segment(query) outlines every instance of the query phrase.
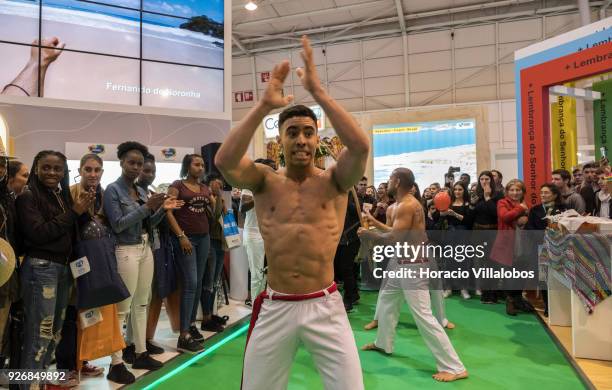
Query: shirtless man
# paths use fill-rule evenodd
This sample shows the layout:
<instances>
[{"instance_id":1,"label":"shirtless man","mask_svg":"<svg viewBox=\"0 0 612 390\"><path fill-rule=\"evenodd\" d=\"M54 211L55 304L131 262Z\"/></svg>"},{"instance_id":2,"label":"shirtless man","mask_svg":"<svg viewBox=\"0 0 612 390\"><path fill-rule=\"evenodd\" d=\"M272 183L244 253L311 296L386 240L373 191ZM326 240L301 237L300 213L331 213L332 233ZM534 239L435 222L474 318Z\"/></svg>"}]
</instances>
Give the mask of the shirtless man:
<instances>
[{"instance_id":1,"label":"shirtless man","mask_svg":"<svg viewBox=\"0 0 612 390\"><path fill-rule=\"evenodd\" d=\"M346 111L326 93L319 81L309 40L303 36L301 55L306 68L296 70L303 86L323 109L346 148L340 153L336 165L324 171L315 167L314 158L318 141L316 115L305 106L290 107L281 113L279 118L280 140L284 152L286 167L276 171L262 164L255 164L246 154L249 143L257 127L271 110L289 105L294 97L282 95L283 83L290 70L289 61L284 61L273 69L270 82L260 101L230 133L216 154L215 163L230 184L253 191L256 212L268 262L268 287L255 301L245 353L242 388L260 390L287 389L290 369L300 341L313 357L326 389L363 390L362 374L355 341L340 295L334 282L333 259L343 227L347 202L347 191L362 178L369 150L369 141L366 134Z\"/></svg>"},{"instance_id":2,"label":"shirtless man","mask_svg":"<svg viewBox=\"0 0 612 390\"><path fill-rule=\"evenodd\" d=\"M363 350L376 350L390 354L393 350L393 343L399 316L398 301L405 299L409 306L419 331L428 347L436 359L438 372L432 376L437 381L448 382L466 378L468 374L439 322L434 318L431 308L428 279L414 277L401 279L385 279L381 288L379 302L385 303L378 308L378 328L376 342L364 345ZM424 211L420 203L409 193L414 184L414 175L408 168L398 168L393 171L388 182L388 193L398 199L392 218L392 230L385 235L360 228L358 235L379 239L392 245L398 242L407 242L413 245L419 245L426 240ZM422 258L408 260L395 257L390 260L387 270L399 270L404 267L418 272L419 268L428 266L428 259Z\"/></svg>"},{"instance_id":3,"label":"shirtless man","mask_svg":"<svg viewBox=\"0 0 612 390\"><path fill-rule=\"evenodd\" d=\"M445 328L451 330L455 328L455 324L449 321L446 317L445 308L445 304L442 290L437 289L430 290L432 308L434 315L440 324ZM386 215L386 225L379 221L367 211L365 211L366 217L370 225L375 227L384 233L392 231L393 221L395 214L394 210L397 203L393 203L387 208ZM378 308L386 303L381 302L382 294L379 294L376 307L375 315L373 320L364 326L364 330L371 330L378 327ZM402 300L397 300L395 310L399 312L401 309ZM413 186L410 192L411 195L414 195L417 186Z\"/></svg>"}]
</instances>

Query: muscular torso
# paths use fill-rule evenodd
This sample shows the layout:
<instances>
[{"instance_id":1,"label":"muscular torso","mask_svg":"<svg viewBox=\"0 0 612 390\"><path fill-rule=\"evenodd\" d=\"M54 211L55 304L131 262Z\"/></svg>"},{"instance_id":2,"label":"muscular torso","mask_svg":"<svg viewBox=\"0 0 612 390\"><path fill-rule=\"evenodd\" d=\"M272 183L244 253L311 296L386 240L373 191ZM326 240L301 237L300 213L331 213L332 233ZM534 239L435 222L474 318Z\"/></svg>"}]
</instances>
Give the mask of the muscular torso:
<instances>
[{"instance_id":1,"label":"muscular torso","mask_svg":"<svg viewBox=\"0 0 612 390\"><path fill-rule=\"evenodd\" d=\"M411 195L406 195L400 201L395 204L391 214L391 225L397 241L406 242L414 245L418 245L427 241L424 211L418 200Z\"/></svg>"},{"instance_id":2,"label":"muscular torso","mask_svg":"<svg viewBox=\"0 0 612 390\"><path fill-rule=\"evenodd\" d=\"M337 188L330 171L317 170L317 174L299 183L285 176L283 170L278 172L268 172L265 176L265 183L259 191L254 193L255 207L261 234L264 240L268 266L268 283L272 289L279 292L296 294L318 291L331 285L334 279L333 260L343 227L347 204L347 196Z\"/></svg>"}]
</instances>

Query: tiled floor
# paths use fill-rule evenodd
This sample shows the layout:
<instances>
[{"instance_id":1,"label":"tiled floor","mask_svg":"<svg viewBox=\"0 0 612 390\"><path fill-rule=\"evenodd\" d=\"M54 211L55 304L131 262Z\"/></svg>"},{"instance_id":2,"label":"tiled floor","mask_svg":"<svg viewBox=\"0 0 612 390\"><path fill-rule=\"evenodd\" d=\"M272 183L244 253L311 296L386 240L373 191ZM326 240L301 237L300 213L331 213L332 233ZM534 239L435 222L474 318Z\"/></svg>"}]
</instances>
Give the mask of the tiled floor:
<instances>
[{"instance_id":1,"label":"tiled floor","mask_svg":"<svg viewBox=\"0 0 612 390\"><path fill-rule=\"evenodd\" d=\"M162 311L158 325L156 338L153 340L167 351L163 354L154 356L154 358L163 362L170 360L180 353L176 349L178 334L173 332L164 308ZM117 389L122 386L109 381L106 378L110 362L110 357L105 357L90 363L105 369L104 376L93 378L82 378L78 389L91 390L104 390ZM250 314L251 308L247 306L242 302L235 301L230 299L230 304L219 309L218 315L222 316L226 315L229 316L228 325L238 321ZM137 378L137 380L149 371L143 370L131 370ZM211 332L202 332L206 339L215 334Z\"/></svg>"}]
</instances>

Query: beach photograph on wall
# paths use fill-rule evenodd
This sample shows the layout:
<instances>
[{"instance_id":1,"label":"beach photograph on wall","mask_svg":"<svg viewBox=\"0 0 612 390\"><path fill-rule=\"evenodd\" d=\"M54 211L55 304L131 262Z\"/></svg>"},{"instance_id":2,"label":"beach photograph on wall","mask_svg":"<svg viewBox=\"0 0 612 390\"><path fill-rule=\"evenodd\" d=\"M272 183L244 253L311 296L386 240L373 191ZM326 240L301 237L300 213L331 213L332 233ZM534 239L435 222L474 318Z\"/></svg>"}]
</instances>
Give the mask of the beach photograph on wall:
<instances>
[{"instance_id":1,"label":"beach photograph on wall","mask_svg":"<svg viewBox=\"0 0 612 390\"><path fill-rule=\"evenodd\" d=\"M469 119L375 125L373 131L374 182L376 186L387 181L392 171L399 167L405 167L412 170L421 191L432 183L437 182L444 186L445 176L449 171L449 167L460 168L454 174L457 182L461 173L469 174L473 181L476 176L476 124L475 119Z\"/></svg>"},{"instance_id":2,"label":"beach photograph on wall","mask_svg":"<svg viewBox=\"0 0 612 390\"><path fill-rule=\"evenodd\" d=\"M1 58L11 57L10 66L0 65L0 82L9 83L32 61L38 62L38 53L13 47L28 45L38 47L43 59L46 54L55 51L54 59L41 80L44 93L42 97L73 100L223 112L224 36L224 0L102 0L93 2L77 0L0 0L0 54ZM42 36L42 45L37 41Z\"/></svg>"}]
</instances>

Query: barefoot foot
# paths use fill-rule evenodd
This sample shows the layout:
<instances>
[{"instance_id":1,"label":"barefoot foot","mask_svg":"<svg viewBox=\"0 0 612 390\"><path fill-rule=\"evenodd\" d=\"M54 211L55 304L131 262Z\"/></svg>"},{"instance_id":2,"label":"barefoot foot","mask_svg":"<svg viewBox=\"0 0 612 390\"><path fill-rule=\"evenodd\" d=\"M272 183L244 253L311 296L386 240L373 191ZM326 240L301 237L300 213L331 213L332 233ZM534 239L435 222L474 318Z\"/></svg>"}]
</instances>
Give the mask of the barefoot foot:
<instances>
[{"instance_id":1,"label":"barefoot foot","mask_svg":"<svg viewBox=\"0 0 612 390\"><path fill-rule=\"evenodd\" d=\"M369 343L365 345L360 348L365 351L371 351L369 350L381 352L386 354L387 353L383 349L376 346L375 343Z\"/></svg>"},{"instance_id":2,"label":"barefoot foot","mask_svg":"<svg viewBox=\"0 0 612 390\"><path fill-rule=\"evenodd\" d=\"M447 325L446 323L445 328L451 330L455 328L456 326L455 324L449 321L447 321Z\"/></svg>"},{"instance_id":3,"label":"barefoot foot","mask_svg":"<svg viewBox=\"0 0 612 390\"><path fill-rule=\"evenodd\" d=\"M467 378L468 376L467 370L462 372L457 374L453 374L448 372L439 372L431 376L437 381L442 382L450 382L458 380Z\"/></svg>"},{"instance_id":4,"label":"barefoot foot","mask_svg":"<svg viewBox=\"0 0 612 390\"><path fill-rule=\"evenodd\" d=\"M378 327L378 321L376 320L374 320L364 326L365 331L366 330L370 330L374 329Z\"/></svg>"}]
</instances>

